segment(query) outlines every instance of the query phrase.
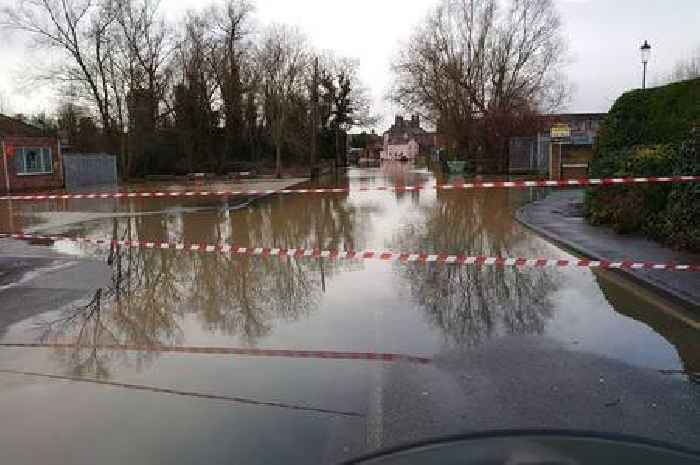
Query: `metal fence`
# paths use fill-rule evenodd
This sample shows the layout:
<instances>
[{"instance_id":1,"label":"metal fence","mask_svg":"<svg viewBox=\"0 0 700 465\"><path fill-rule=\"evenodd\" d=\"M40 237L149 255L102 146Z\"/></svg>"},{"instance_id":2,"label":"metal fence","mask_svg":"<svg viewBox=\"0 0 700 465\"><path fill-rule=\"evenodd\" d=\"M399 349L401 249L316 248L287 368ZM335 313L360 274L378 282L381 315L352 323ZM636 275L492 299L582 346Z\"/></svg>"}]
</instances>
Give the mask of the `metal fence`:
<instances>
[{"instance_id":1,"label":"metal fence","mask_svg":"<svg viewBox=\"0 0 700 465\"><path fill-rule=\"evenodd\" d=\"M523 173L527 172L538 173L546 173L549 169L549 147L551 142L548 134L541 134L536 137L513 137L509 141L510 172L517 173ZM567 143L568 146L591 146L594 142L595 138L594 134L579 132L573 132Z\"/></svg>"},{"instance_id":2,"label":"metal fence","mask_svg":"<svg viewBox=\"0 0 700 465\"><path fill-rule=\"evenodd\" d=\"M510 139L509 144L510 172L546 172L548 168L549 144L550 142L548 138L540 137L515 137Z\"/></svg>"},{"instance_id":3,"label":"metal fence","mask_svg":"<svg viewBox=\"0 0 700 465\"><path fill-rule=\"evenodd\" d=\"M63 155L63 163L65 186L66 190L79 190L86 187L93 186L112 186L118 183L117 163L116 156L103 153L96 153L84 154L72 153Z\"/></svg>"}]
</instances>

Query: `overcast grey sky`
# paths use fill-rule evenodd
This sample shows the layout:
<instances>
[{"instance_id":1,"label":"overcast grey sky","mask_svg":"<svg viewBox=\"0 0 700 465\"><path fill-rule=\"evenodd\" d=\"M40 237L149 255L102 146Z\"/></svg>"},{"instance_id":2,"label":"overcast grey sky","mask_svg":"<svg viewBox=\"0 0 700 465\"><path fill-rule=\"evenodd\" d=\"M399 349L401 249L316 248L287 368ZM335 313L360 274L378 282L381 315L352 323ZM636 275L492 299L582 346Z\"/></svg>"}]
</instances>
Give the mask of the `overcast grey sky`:
<instances>
[{"instance_id":1,"label":"overcast grey sky","mask_svg":"<svg viewBox=\"0 0 700 465\"><path fill-rule=\"evenodd\" d=\"M569 63L565 70L574 88L571 102L565 110L576 112L606 112L617 96L626 90L640 86L641 74L639 47L646 38L652 46L652 58L648 68L651 83L668 73L677 60L688 56L700 43L700 0L554 0L564 21L564 31L569 47ZM400 43L409 39L413 28L437 0L354 0L347 2L324 0L255 0L258 23L282 22L299 26L317 49L329 49L341 54L359 59L361 76L373 95L375 112L384 116L384 124L388 123L394 111L383 99L391 79L389 64ZM20 85L24 72L31 69L32 58L22 37L5 35L2 54L5 65L0 72L0 94L5 95L5 111L30 113L52 109L55 102L50 93ZM207 0L160 0L169 17L177 18L190 8L198 8ZM10 0L0 0L1 4Z\"/></svg>"}]
</instances>

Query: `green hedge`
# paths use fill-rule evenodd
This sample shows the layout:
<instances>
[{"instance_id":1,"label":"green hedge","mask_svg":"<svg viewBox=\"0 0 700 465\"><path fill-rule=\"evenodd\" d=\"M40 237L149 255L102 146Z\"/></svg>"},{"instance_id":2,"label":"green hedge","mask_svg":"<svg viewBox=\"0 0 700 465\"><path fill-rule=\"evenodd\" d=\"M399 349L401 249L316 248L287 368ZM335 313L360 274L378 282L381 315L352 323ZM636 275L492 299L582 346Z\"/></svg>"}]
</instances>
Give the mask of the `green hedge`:
<instances>
[{"instance_id":1,"label":"green hedge","mask_svg":"<svg viewBox=\"0 0 700 465\"><path fill-rule=\"evenodd\" d=\"M605 156L611 150L627 148L638 145L679 144L687 138L689 131L700 123L700 78L649 89L631 91L624 94L616 101L607 116L598 134L594 150L596 158Z\"/></svg>"},{"instance_id":2,"label":"green hedge","mask_svg":"<svg viewBox=\"0 0 700 465\"><path fill-rule=\"evenodd\" d=\"M700 175L700 163L698 146L700 131L696 129L700 122L700 78L648 90L628 92L617 100L599 132L589 173L593 177ZM603 187L590 189L586 196L585 208L587 217L592 224L607 224L620 233L639 232L674 247L700 252L700 184L682 185L651 185Z\"/></svg>"}]
</instances>

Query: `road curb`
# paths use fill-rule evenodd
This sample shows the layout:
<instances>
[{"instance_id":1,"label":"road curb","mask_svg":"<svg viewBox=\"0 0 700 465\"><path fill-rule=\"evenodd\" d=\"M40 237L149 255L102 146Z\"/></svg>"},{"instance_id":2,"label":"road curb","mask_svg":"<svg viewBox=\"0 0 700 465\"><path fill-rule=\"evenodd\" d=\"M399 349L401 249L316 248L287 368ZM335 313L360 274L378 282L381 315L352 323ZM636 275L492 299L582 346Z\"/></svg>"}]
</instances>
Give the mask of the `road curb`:
<instances>
[{"instance_id":1,"label":"road curb","mask_svg":"<svg viewBox=\"0 0 700 465\"><path fill-rule=\"evenodd\" d=\"M537 224L530 218L529 213L535 205L539 205L546 204L551 197L549 195L543 199L532 202L516 210L515 215L516 220L524 226L538 234L548 241L578 254L594 260L607 260L608 258L603 255L557 233ZM622 269L608 270L629 279L639 285L652 287L654 291L664 298L681 307L692 312L696 316L700 315L700 303L680 292L653 279L630 270Z\"/></svg>"}]
</instances>

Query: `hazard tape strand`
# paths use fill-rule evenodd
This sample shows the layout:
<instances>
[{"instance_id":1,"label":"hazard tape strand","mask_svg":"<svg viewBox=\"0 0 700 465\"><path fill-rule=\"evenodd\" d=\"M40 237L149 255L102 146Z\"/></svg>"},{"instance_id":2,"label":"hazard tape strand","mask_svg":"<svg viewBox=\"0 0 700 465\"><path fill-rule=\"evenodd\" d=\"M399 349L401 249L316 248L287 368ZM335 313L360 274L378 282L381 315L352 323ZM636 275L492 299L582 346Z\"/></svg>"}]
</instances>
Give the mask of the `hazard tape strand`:
<instances>
[{"instance_id":1,"label":"hazard tape strand","mask_svg":"<svg viewBox=\"0 0 700 465\"><path fill-rule=\"evenodd\" d=\"M278 194L324 194L379 191L402 192L429 190L469 190L499 188L558 187L597 186L692 183L700 181L700 176L670 176L666 177L636 177L614 178L578 178L559 180L526 180L504 181L485 181L445 184L440 184L431 187L417 186L387 186L348 188L334 188L266 189L199 191L163 191L141 192L101 192L66 194L46 194L8 195L0 196L0 200L34 201L41 200L119 199L158 198L184 198L211 197L250 196Z\"/></svg>"},{"instance_id":2,"label":"hazard tape strand","mask_svg":"<svg viewBox=\"0 0 700 465\"><path fill-rule=\"evenodd\" d=\"M373 260L403 263L438 263L443 264L527 268L590 268L681 271L700 272L700 265L624 260L617 261L609 260L530 258L515 257L511 258L503 257L473 256L458 254L434 254L365 250L361 251L345 250L327 250L303 248L280 248L248 247L224 244L207 244L134 240L121 240L99 239L86 237L49 236L19 233L0 233L0 237L18 240L63 241L80 244L88 244L103 247L126 247L130 248L172 250L206 253L216 253L240 256L289 258L301 259L306 258L337 260Z\"/></svg>"},{"instance_id":3,"label":"hazard tape strand","mask_svg":"<svg viewBox=\"0 0 700 465\"><path fill-rule=\"evenodd\" d=\"M235 355L259 357L314 359L374 361L389 362L407 362L421 364L427 364L431 362L431 358L410 355L391 353L359 352L316 350L299 350L277 349L218 347L158 346L148 347L133 345L109 344L102 344L98 346L89 346L90 349L97 349L119 351L131 351L169 353L178 353L198 355ZM42 348L65 349L79 349L84 346L66 343L0 343L1 348Z\"/></svg>"}]
</instances>

